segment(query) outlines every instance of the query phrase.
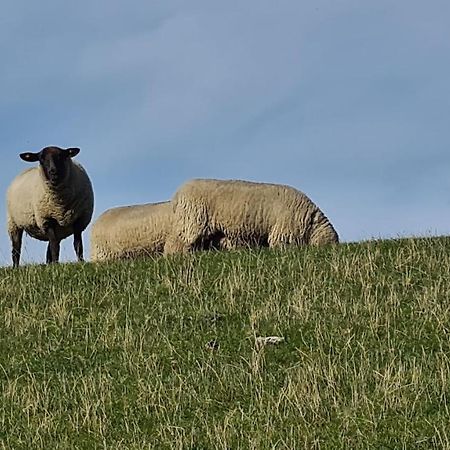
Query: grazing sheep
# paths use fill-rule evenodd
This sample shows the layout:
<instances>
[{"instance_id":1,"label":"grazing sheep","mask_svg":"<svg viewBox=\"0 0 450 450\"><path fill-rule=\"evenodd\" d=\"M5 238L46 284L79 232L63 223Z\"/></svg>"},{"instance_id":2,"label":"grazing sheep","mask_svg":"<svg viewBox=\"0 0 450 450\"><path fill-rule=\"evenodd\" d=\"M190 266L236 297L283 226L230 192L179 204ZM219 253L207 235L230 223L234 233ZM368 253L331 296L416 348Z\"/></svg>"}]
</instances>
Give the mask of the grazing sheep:
<instances>
[{"instance_id":1,"label":"grazing sheep","mask_svg":"<svg viewBox=\"0 0 450 450\"><path fill-rule=\"evenodd\" d=\"M95 261L128 258L150 255L163 254L165 240L170 228L172 213L170 202L162 202L140 205L136 205L113 208L106 211L97 219L92 228L91 237L91 259Z\"/></svg>"},{"instance_id":2,"label":"grazing sheep","mask_svg":"<svg viewBox=\"0 0 450 450\"><path fill-rule=\"evenodd\" d=\"M302 245L306 244L319 245L338 242L338 235L327 218L313 202L303 193L289 186L233 180L214 180L198 179L189 181L178 189L172 201L174 214L172 230L167 239L164 253L169 254L188 251L201 248L204 242L213 242L217 247L229 249L244 246L263 246L276 247L291 244Z\"/></svg>"},{"instance_id":3,"label":"grazing sheep","mask_svg":"<svg viewBox=\"0 0 450 450\"><path fill-rule=\"evenodd\" d=\"M81 165L71 159L81 151L77 148L64 149L56 147L47 147L36 153L29 152L20 154L20 158L27 162L39 162L39 166L28 169L17 176L10 185L7 192L7 217L8 231L12 244L12 258L14 267L19 266L23 231L36 239L49 242L47 249L46 262L51 263L58 262L61 240L73 234L74 238L74 248L79 261L83 261L83 254L82 233L90 222L93 211L94 199L92 187L89 177Z\"/></svg>"}]
</instances>

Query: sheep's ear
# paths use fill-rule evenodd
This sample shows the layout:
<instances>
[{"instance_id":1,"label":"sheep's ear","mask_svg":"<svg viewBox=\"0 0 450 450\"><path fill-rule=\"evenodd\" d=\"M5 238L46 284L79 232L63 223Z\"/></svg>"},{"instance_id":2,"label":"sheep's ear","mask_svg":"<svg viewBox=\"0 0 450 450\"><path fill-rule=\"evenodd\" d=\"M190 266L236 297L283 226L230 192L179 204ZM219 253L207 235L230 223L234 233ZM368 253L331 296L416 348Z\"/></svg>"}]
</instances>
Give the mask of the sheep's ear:
<instances>
[{"instance_id":1,"label":"sheep's ear","mask_svg":"<svg viewBox=\"0 0 450 450\"><path fill-rule=\"evenodd\" d=\"M26 153L22 153L19 155L21 159L27 162L35 162L39 161L40 151L39 153L25 152Z\"/></svg>"},{"instance_id":2,"label":"sheep's ear","mask_svg":"<svg viewBox=\"0 0 450 450\"><path fill-rule=\"evenodd\" d=\"M78 148L67 148L66 151L69 157L72 158L76 156L80 151L80 149Z\"/></svg>"}]
</instances>

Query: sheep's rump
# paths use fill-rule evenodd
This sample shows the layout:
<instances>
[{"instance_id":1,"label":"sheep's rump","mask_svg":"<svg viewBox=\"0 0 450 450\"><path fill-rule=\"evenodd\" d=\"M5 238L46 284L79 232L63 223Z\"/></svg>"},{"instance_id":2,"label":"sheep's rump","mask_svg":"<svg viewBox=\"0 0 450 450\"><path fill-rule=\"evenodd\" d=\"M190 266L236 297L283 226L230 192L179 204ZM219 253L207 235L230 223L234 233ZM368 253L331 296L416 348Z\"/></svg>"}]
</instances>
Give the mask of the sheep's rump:
<instances>
[{"instance_id":1,"label":"sheep's rump","mask_svg":"<svg viewBox=\"0 0 450 450\"><path fill-rule=\"evenodd\" d=\"M170 202L161 202L112 208L103 213L93 225L91 235L91 260L96 261L114 259L133 258L142 256L162 254L167 234L170 228L172 212Z\"/></svg>"},{"instance_id":2,"label":"sheep's rump","mask_svg":"<svg viewBox=\"0 0 450 450\"><path fill-rule=\"evenodd\" d=\"M292 244L301 245L309 244L318 245L338 242L338 236L330 222L318 207L303 193L289 186L233 180L199 180L191 180L179 188L172 201L174 214L172 230L167 239L165 253L183 252L204 247L206 242L212 242L214 246L227 249L245 246L265 246L274 247Z\"/></svg>"}]
</instances>

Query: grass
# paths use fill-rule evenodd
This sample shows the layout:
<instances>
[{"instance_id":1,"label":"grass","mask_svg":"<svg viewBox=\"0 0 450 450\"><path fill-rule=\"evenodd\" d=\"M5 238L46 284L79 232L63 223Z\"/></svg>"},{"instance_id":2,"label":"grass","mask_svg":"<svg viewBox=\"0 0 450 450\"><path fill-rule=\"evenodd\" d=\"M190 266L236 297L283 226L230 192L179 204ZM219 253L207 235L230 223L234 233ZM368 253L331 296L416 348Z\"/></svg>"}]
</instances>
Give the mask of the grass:
<instances>
[{"instance_id":1,"label":"grass","mask_svg":"<svg viewBox=\"0 0 450 450\"><path fill-rule=\"evenodd\" d=\"M450 448L450 238L428 238L273 251L216 253L206 252L177 258L97 264L64 264L57 266L28 266L16 270L0 268L0 449L89 449L193 448L197 449L398 448ZM284 336L285 342L275 346L255 346L256 336Z\"/></svg>"}]
</instances>

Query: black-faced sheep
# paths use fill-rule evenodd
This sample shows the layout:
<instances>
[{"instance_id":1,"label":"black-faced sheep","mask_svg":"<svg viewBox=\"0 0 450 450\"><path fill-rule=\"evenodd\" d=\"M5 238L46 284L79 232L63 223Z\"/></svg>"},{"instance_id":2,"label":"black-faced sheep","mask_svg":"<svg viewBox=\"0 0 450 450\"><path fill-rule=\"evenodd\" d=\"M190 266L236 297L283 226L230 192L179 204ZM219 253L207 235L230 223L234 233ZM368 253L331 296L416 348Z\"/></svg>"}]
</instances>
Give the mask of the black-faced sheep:
<instances>
[{"instance_id":1,"label":"black-faced sheep","mask_svg":"<svg viewBox=\"0 0 450 450\"><path fill-rule=\"evenodd\" d=\"M14 179L9 187L7 194L7 217L8 231L12 245L12 254L13 266L19 266L23 231L36 239L48 242L46 263L58 262L61 240L73 234L74 238L74 248L79 261L83 261L83 254L82 233L88 225L92 217L94 202L93 190L89 177L81 165L71 159L79 153L79 148L64 149L57 147L47 147L36 153L29 152L20 154L21 159L27 162L39 162L39 166L25 170Z\"/></svg>"}]
</instances>

